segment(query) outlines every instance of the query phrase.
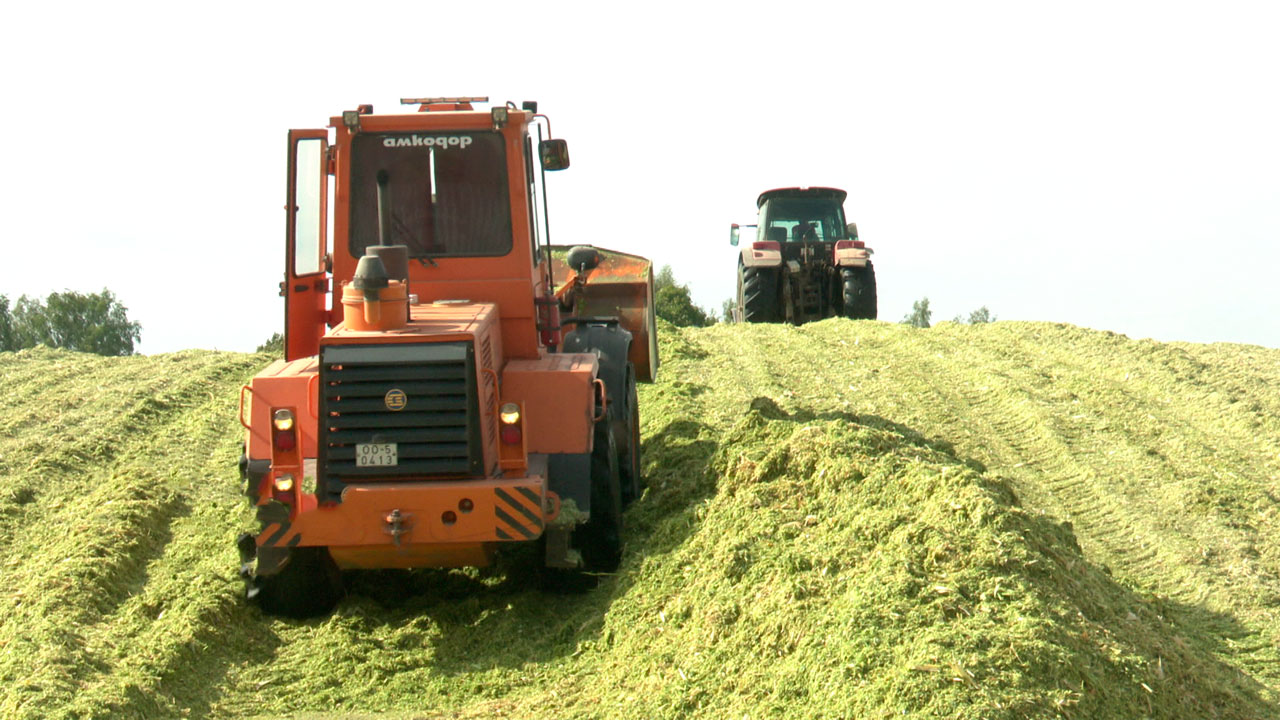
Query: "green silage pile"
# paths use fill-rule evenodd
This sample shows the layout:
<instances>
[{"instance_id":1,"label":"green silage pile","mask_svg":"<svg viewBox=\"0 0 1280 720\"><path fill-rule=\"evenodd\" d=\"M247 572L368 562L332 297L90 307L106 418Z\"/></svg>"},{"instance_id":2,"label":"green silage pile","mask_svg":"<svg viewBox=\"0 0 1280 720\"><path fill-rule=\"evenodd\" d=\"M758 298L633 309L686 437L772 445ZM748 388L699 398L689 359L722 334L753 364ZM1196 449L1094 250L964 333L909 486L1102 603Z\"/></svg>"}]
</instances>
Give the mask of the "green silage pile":
<instances>
[{"instance_id":1,"label":"green silage pile","mask_svg":"<svg viewBox=\"0 0 1280 720\"><path fill-rule=\"evenodd\" d=\"M250 522L233 471L240 440L235 391L267 360L264 356L190 352L146 358L105 359L42 349L0 356L0 717L570 717L1264 718L1280 716L1277 663L1280 476L1280 351L1239 346L1159 344L1065 326L1023 322L917 330L889 324L838 320L806 326L662 327L663 378L641 390L646 495L627 512L627 551L620 571L583 596L537 592L527 554L513 553L489 570L349 573L350 595L330 617L302 622L268 618L240 600L232 538Z\"/></svg>"}]
</instances>

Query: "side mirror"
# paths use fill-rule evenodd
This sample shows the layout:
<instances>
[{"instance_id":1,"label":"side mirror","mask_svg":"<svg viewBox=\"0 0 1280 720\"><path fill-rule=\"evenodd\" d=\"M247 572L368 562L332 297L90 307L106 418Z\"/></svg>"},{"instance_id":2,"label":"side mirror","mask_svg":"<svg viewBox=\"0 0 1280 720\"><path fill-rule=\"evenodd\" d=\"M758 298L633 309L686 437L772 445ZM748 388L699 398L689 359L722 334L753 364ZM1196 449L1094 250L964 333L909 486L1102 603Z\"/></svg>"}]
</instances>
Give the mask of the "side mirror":
<instances>
[{"instance_id":1,"label":"side mirror","mask_svg":"<svg viewBox=\"0 0 1280 720\"><path fill-rule=\"evenodd\" d=\"M731 226L730 244L735 247L739 245L740 237L740 226L734 222Z\"/></svg>"},{"instance_id":2,"label":"side mirror","mask_svg":"<svg viewBox=\"0 0 1280 720\"><path fill-rule=\"evenodd\" d=\"M539 142L539 152L542 168L548 171L556 171L565 169L571 166L566 141L562 139L546 139Z\"/></svg>"},{"instance_id":3,"label":"side mirror","mask_svg":"<svg viewBox=\"0 0 1280 720\"><path fill-rule=\"evenodd\" d=\"M847 234L850 239L858 239L858 233L856 223L849 223L847 226Z\"/></svg>"}]
</instances>

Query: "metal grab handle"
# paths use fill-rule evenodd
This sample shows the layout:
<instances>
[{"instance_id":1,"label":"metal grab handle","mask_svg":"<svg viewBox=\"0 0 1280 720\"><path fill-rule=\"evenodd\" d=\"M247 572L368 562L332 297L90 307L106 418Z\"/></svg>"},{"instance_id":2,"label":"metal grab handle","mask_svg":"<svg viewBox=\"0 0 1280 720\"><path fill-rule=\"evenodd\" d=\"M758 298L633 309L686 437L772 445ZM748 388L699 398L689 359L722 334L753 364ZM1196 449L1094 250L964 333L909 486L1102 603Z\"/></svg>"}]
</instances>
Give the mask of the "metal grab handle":
<instances>
[{"instance_id":1,"label":"metal grab handle","mask_svg":"<svg viewBox=\"0 0 1280 720\"><path fill-rule=\"evenodd\" d=\"M607 409L608 403L605 383L603 379L597 378L594 381L599 393L599 401L598 405L600 414L592 418L594 422L599 422L603 420L607 417Z\"/></svg>"},{"instance_id":2,"label":"metal grab handle","mask_svg":"<svg viewBox=\"0 0 1280 720\"><path fill-rule=\"evenodd\" d=\"M314 393L312 389L313 385L318 385L319 378L318 373L309 378L307 389L307 407L308 411L311 416L318 417L318 389ZM313 408L313 402L317 403Z\"/></svg>"},{"instance_id":3,"label":"metal grab handle","mask_svg":"<svg viewBox=\"0 0 1280 720\"><path fill-rule=\"evenodd\" d=\"M252 394L252 388L247 383L240 388L238 414L238 418L241 425L247 430L251 431L251 427L245 421L243 416L245 404L245 391L247 390Z\"/></svg>"}]
</instances>

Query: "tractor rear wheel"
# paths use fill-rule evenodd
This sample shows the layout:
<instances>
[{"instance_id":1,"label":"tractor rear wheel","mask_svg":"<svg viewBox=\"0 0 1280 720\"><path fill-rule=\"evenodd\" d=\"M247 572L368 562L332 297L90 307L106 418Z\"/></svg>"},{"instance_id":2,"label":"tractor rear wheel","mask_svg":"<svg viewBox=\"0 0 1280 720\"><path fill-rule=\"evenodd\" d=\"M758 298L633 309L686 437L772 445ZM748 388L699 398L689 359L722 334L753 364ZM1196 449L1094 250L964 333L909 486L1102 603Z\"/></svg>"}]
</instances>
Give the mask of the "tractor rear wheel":
<instances>
[{"instance_id":1,"label":"tractor rear wheel","mask_svg":"<svg viewBox=\"0 0 1280 720\"><path fill-rule=\"evenodd\" d=\"M740 263L738 278L738 304L741 322L779 322L778 268L746 267Z\"/></svg>"},{"instance_id":2,"label":"tractor rear wheel","mask_svg":"<svg viewBox=\"0 0 1280 720\"><path fill-rule=\"evenodd\" d=\"M873 266L869 264L864 268L846 268L842 270L844 316L853 319L866 319L873 320L877 318L877 296L875 275Z\"/></svg>"},{"instance_id":3,"label":"tractor rear wheel","mask_svg":"<svg viewBox=\"0 0 1280 720\"><path fill-rule=\"evenodd\" d=\"M341 573L325 547L304 547L290 549L290 558L281 570L273 575L255 577L250 597L258 601L264 612L269 614L295 618L308 618L327 614L337 605L343 594Z\"/></svg>"}]
</instances>

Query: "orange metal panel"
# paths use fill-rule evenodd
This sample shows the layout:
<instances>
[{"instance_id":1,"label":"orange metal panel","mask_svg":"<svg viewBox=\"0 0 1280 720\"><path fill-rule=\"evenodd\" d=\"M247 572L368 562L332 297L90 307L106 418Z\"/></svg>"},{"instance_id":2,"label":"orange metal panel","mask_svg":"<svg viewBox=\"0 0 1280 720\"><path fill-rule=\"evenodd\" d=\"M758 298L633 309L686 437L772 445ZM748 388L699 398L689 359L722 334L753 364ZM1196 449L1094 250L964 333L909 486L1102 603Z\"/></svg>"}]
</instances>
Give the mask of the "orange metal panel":
<instances>
[{"instance_id":1,"label":"orange metal panel","mask_svg":"<svg viewBox=\"0 0 1280 720\"><path fill-rule=\"evenodd\" d=\"M594 400L593 384L598 371L598 358L593 354L563 354L548 354L539 360L510 360L502 371L502 402L520 402L524 408L524 429L528 453L588 453L592 448Z\"/></svg>"},{"instance_id":2,"label":"orange metal panel","mask_svg":"<svg viewBox=\"0 0 1280 720\"><path fill-rule=\"evenodd\" d=\"M247 434L247 456L256 459L267 459L271 458L270 435L272 408L294 408L297 430L299 434L302 457L316 457L316 431L318 424L315 380L318 376L318 362L314 356L291 361L276 360L250 381L250 392L245 394L251 409L246 414L251 429Z\"/></svg>"},{"instance_id":3,"label":"orange metal panel","mask_svg":"<svg viewBox=\"0 0 1280 720\"><path fill-rule=\"evenodd\" d=\"M326 546L337 547L381 547L393 554L403 548L437 545L457 545L464 551L469 544L536 540L559 513L559 498L547 491L544 473L520 478L359 485L348 487L338 505L321 505L290 520L279 520L266 526L257 538L260 547ZM393 512L400 524L391 523Z\"/></svg>"},{"instance_id":4,"label":"orange metal panel","mask_svg":"<svg viewBox=\"0 0 1280 720\"><path fill-rule=\"evenodd\" d=\"M464 304L422 304L409 306L409 322L403 327L388 331L360 331L349 328L343 323L331 330L325 338L323 344L343 344L417 342L440 342L470 340L483 332L497 317L497 306L490 303L469 302Z\"/></svg>"}]
</instances>

